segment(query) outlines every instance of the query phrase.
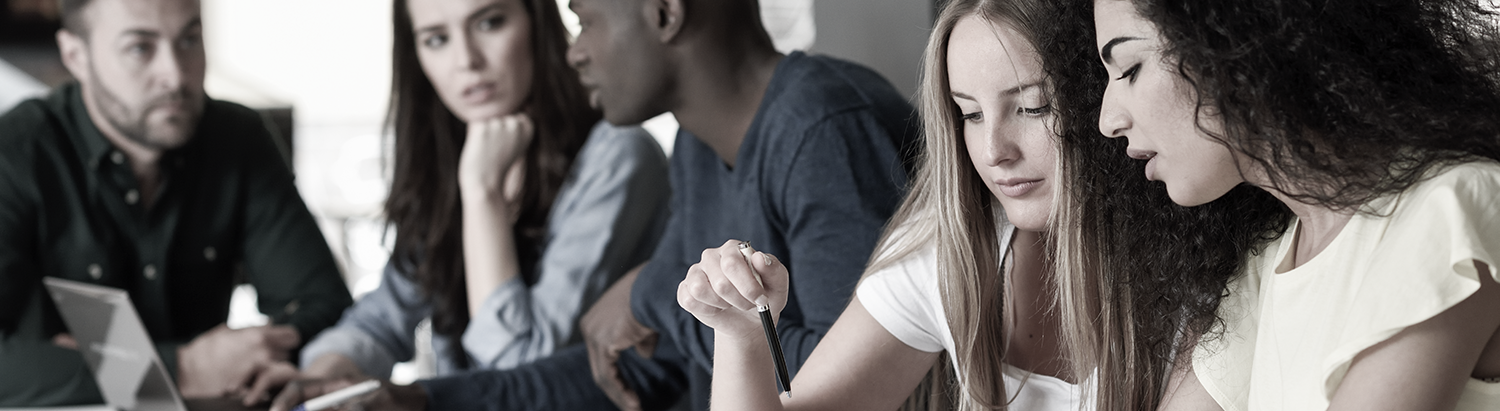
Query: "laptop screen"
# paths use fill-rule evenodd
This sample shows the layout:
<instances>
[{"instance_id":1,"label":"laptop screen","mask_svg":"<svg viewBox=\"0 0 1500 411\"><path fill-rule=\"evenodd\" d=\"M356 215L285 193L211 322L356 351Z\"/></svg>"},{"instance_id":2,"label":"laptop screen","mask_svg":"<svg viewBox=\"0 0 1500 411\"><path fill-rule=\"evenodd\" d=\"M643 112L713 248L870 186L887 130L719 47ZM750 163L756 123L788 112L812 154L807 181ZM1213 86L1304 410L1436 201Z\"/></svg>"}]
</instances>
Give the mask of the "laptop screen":
<instances>
[{"instance_id":1,"label":"laptop screen","mask_svg":"<svg viewBox=\"0 0 1500 411\"><path fill-rule=\"evenodd\" d=\"M186 411L173 383L157 355L156 350L127 293L123 290L56 278L46 277L44 283L86 362L94 372L96 381L109 405L120 409Z\"/></svg>"}]
</instances>

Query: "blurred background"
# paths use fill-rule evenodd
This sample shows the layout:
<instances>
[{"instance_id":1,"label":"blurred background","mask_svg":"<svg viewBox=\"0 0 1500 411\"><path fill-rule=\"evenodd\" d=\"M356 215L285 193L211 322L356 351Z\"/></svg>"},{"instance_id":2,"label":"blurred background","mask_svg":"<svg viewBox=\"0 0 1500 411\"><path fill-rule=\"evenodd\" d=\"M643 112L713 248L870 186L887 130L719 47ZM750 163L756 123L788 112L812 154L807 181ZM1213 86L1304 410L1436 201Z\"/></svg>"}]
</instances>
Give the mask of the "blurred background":
<instances>
[{"instance_id":1,"label":"blurred background","mask_svg":"<svg viewBox=\"0 0 1500 411\"><path fill-rule=\"evenodd\" d=\"M210 96L255 108L279 127L291 152L299 191L319 222L355 298L377 287L393 236L388 232L380 211L388 188L389 137L384 129L390 82L391 0L202 0L208 71L205 87ZM802 50L849 59L876 69L908 97L915 93L922 51L935 13L937 0L760 0L764 24L781 51ZM25 99L42 96L52 87L71 80L58 57L54 34L58 28L56 0L0 0L0 113ZM229 322L232 327L254 326L267 321L254 307L254 289L246 285L237 290ZM669 113L644 124L669 154L678 125ZM409 380L423 374L422 365L399 365L394 380ZM568 27L576 33L576 18L567 9L567 0L558 0Z\"/></svg>"}]
</instances>

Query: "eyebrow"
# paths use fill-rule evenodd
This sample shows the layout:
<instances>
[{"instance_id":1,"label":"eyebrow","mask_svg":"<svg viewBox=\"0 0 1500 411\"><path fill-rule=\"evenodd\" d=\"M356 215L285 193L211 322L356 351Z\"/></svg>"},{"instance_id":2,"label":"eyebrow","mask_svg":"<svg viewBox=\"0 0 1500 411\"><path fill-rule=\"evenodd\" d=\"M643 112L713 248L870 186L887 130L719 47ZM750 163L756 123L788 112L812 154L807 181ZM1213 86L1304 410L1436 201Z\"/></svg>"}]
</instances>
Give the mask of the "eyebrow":
<instances>
[{"instance_id":1,"label":"eyebrow","mask_svg":"<svg viewBox=\"0 0 1500 411\"><path fill-rule=\"evenodd\" d=\"M1001 95L1009 96L1018 94L1025 90L1041 86L1045 81L1036 81L1036 82L1020 85L1004 91Z\"/></svg>"},{"instance_id":2,"label":"eyebrow","mask_svg":"<svg viewBox=\"0 0 1500 411\"><path fill-rule=\"evenodd\" d=\"M162 34L156 30L140 28L138 29L129 29L122 32L119 37L123 38L132 37L144 37L153 38L158 37Z\"/></svg>"},{"instance_id":3,"label":"eyebrow","mask_svg":"<svg viewBox=\"0 0 1500 411\"><path fill-rule=\"evenodd\" d=\"M1117 37L1112 39L1101 48L1100 55L1105 63L1113 64L1112 51L1115 46L1126 42L1138 40L1144 40L1143 38L1133 37L1125 37Z\"/></svg>"},{"instance_id":4,"label":"eyebrow","mask_svg":"<svg viewBox=\"0 0 1500 411\"><path fill-rule=\"evenodd\" d=\"M471 13L464 18L465 24L471 23L479 17L479 16L491 11L502 8L503 4L498 0ZM441 30L445 23L439 23L417 28L413 32L420 33Z\"/></svg>"},{"instance_id":5,"label":"eyebrow","mask_svg":"<svg viewBox=\"0 0 1500 411\"><path fill-rule=\"evenodd\" d=\"M179 31L179 35L186 33L194 29L201 29L202 26L201 17L193 19L187 24Z\"/></svg>"},{"instance_id":6,"label":"eyebrow","mask_svg":"<svg viewBox=\"0 0 1500 411\"><path fill-rule=\"evenodd\" d=\"M1010 96L1018 94L1028 89L1038 87L1043 85L1045 81L1039 81L1018 86L1017 86L1001 92L1001 96ZM977 99L964 93L955 91L951 91L950 94L953 97L973 101L977 101Z\"/></svg>"},{"instance_id":7,"label":"eyebrow","mask_svg":"<svg viewBox=\"0 0 1500 411\"><path fill-rule=\"evenodd\" d=\"M154 29L146 28L136 28L132 29L128 29L122 32L119 37L141 37L154 38L162 36L161 32ZM176 35L181 35L190 31L196 28L202 28L201 18L196 18L188 22Z\"/></svg>"}]
</instances>

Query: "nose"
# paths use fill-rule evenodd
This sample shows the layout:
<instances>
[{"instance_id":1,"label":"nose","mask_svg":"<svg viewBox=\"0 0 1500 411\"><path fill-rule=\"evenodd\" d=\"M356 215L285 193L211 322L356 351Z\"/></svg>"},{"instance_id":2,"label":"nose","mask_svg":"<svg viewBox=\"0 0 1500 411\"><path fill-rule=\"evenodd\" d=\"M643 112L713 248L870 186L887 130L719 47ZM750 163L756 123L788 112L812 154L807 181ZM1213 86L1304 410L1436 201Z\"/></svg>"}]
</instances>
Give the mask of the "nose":
<instances>
[{"instance_id":1,"label":"nose","mask_svg":"<svg viewBox=\"0 0 1500 411\"><path fill-rule=\"evenodd\" d=\"M1019 159L1021 151L1013 138L1018 131L1006 126L1006 122L1000 121L989 121L984 129L983 150L977 153L980 158L974 159L989 167L999 166L1004 163Z\"/></svg>"},{"instance_id":2,"label":"nose","mask_svg":"<svg viewBox=\"0 0 1500 411\"><path fill-rule=\"evenodd\" d=\"M1098 124L1101 134L1110 138L1125 136L1132 125L1132 119L1122 103L1120 94L1112 84L1105 91L1100 111Z\"/></svg>"},{"instance_id":3,"label":"nose","mask_svg":"<svg viewBox=\"0 0 1500 411\"><path fill-rule=\"evenodd\" d=\"M457 46L462 51L459 62L461 66L470 70L479 70L485 68L487 63L483 54L479 44L471 39L467 32L460 32L461 34L455 35L453 41L458 42Z\"/></svg>"},{"instance_id":4,"label":"nose","mask_svg":"<svg viewBox=\"0 0 1500 411\"><path fill-rule=\"evenodd\" d=\"M159 46L153 66L154 76L158 87L166 90L173 91L180 89L184 81L187 61L189 51L181 49L169 39L165 45Z\"/></svg>"}]
</instances>

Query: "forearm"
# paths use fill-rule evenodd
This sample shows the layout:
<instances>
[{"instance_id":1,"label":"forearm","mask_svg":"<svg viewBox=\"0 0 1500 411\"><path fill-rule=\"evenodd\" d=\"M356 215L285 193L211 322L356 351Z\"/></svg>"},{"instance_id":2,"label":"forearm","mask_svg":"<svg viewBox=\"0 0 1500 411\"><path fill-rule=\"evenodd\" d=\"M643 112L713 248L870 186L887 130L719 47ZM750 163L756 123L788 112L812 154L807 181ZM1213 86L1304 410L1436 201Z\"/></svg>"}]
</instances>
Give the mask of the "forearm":
<instances>
[{"instance_id":1,"label":"forearm","mask_svg":"<svg viewBox=\"0 0 1500 411\"><path fill-rule=\"evenodd\" d=\"M478 317L485 300L497 287L519 275L519 263L513 231L510 206L498 191L463 189L463 230L462 234L465 270L466 290L471 317Z\"/></svg>"},{"instance_id":2,"label":"forearm","mask_svg":"<svg viewBox=\"0 0 1500 411\"><path fill-rule=\"evenodd\" d=\"M739 339L716 332L714 342L714 373L711 402L713 411L740 410L779 410L783 409L778 393L773 361L766 343L763 339Z\"/></svg>"}]
</instances>

